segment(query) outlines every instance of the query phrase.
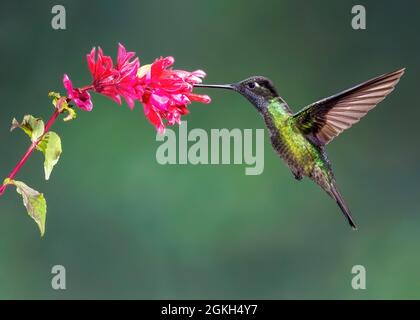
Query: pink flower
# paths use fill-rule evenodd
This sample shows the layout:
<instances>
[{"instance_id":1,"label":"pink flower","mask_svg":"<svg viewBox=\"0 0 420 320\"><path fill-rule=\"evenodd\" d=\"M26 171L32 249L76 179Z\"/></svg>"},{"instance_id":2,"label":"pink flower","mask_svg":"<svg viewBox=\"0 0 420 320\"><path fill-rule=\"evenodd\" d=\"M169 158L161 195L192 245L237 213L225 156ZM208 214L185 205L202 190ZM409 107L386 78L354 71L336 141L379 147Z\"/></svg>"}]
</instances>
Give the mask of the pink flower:
<instances>
[{"instance_id":1,"label":"pink flower","mask_svg":"<svg viewBox=\"0 0 420 320\"><path fill-rule=\"evenodd\" d=\"M110 57L104 55L101 48L93 48L87 56L88 67L92 76L92 84L81 88L74 88L68 76L64 75L63 83L68 92L68 98L73 101L79 107L90 112L93 107L88 90L92 90L107 96L120 104L122 96L132 110L137 99L143 104L144 112L149 121L157 128L158 132L163 133L165 128L164 119L167 125L180 123L182 115L189 113L187 105L194 101L205 103L211 102L209 96L192 93L194 84L200 83L205 75L203 71L199 70L192 72L170 69L174 62L174 57L159 58L150 65L140 67L139 58L135 57L135 52L127 52L123 45L119 43L116 65Z\"/></svg>"},{"instance_id":2,"label":"pink flower","mask_svg":"<svg viewBox=\"0 0 420 320\"><path fill-rule=\"evenodd\" d=\"M67 95L69 99L73 100L76 105L80 108L86 111L91 111L93 107L93 106L89 92L86 90L80 89L78 88L74 89L71 81L67 75L68 74L64 74L63 80L63 84L66 89L68 93Z\"/></svg>"},{"instance_id":3,"label":"pink flower","mask_svg":"<svg viewBox=\"0 0 420 320\"><path fill-rule=\"evenodd\" d=\"M205 103L209 103L211 101L209 96L205 95L200 95L192 93L193 85L197 83L201 83L202 79L205 75L204 71L199 70L192 72L168 69L174 64L174 57L161 58L154 61L150 66L143 66L139 71L139 84L143 87L144 91L140 99L143 104L145 114L151 123L155 126L159 133L163 133L165 128L163 119L166 119L168 125L172 125L181 121L181 116L189 112L187 105L194 101Z\"/></svg>"},{"instance_id":4,"label":"pink flower","mask_svg":"<svg viewBox=\"0 0 420 320\"><path fill-rule=\"evenodd\" d=\"M117 63L114 67L111 57L104 55L102 49L98 47L98 53L96 56L96 48L93 48L87 58L88 66L93 79L92 86L95 91L109 97L119 104L121 104L121 95L132 110L135 102L143 93L143 89L138 83L137 73L140 65L139 61L134 52L127 52L125 48L122 44L119 43L117 59Z\"/></svg>"}]
</instances>

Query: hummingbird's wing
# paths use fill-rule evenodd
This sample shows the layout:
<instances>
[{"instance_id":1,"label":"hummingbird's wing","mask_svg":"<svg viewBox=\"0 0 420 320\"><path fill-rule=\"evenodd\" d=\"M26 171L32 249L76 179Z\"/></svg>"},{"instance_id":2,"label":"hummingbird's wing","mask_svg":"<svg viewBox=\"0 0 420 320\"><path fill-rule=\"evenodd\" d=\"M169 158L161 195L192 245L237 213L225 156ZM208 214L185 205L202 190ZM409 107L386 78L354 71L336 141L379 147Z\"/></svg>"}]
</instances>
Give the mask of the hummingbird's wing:
<instances>
[{"instance_id":1,"label":"hummingbird's wing","mask_svg":"<svg viewBox=\"0 0 420 320\"><path fill-rule=\"evenodd\" d=\"M365 82L342 92L314 103L305 108L292 116L296 121L296 125L302 132L315 138L322 145L326 145L343 131L349 128L356 123L388 95L394 88L404 73L405 69L401 69L390 73L385 74Z\"/></svg>"}]
</instances>

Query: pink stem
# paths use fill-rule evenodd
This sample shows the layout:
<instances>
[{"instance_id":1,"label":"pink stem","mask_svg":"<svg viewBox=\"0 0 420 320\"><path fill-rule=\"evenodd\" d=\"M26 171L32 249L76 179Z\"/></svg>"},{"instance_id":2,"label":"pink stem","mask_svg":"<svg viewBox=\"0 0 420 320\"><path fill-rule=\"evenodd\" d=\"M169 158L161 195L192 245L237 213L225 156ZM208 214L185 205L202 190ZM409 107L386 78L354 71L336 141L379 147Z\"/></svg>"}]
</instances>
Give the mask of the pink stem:
<instances>
[{"instance_id":1,"label":"pink stem","mask_svg":"<svg viewBox=\"0 0 420 320\"><path fill-rule=\"evenodd\" d=\"M57 118L61 111L57 107L55 111L53 114L50 118L46 125L45 124L44 132L36 141L32 143L24 155L18 163L11 172L7 178L12 179L13 179L21 168L26 162L34 150L41 141L44 136L49 130L50 128ZM8 185L9 184L4 184L0 186L0 196L3 195Z\"/></svg>"}]
</instances>

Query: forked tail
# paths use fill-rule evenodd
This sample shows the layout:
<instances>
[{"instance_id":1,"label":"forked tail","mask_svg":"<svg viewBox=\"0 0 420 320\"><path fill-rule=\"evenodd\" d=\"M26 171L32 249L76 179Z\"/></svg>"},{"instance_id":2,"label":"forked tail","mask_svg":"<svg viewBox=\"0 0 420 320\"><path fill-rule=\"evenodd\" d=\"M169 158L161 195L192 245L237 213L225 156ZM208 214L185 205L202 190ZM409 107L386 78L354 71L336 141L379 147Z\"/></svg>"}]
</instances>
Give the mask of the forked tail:
<instances>
[{"instance_id":1,"label":"forked tail","mask_svg":"<svg viewBox=\"0 0 420 320\"><path fill-rule=\"evenodd\" d=\"M345 201L339 191L334 181L331 185L331 195L336 201L350 225L354 230L357 230L357 228L350 211Z\"/></svg>"}]
</instances>

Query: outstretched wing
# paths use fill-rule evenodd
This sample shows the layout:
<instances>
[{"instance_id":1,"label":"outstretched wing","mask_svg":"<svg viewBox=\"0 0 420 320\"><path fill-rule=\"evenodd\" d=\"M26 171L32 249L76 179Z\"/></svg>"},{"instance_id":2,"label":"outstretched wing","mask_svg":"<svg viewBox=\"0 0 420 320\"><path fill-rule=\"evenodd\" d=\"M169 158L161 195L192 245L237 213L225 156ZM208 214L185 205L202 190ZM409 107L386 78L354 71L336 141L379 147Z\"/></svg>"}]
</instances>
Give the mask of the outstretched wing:
<instances>
[{"instance_id":1,"label":"outstretched wing","mask_svg":"<svg viewBox=\"0 0 420 320\"><path fill-rule=\"evenodd\" d=\"M388 95L394 88L404 73L405 69L401 69L390 73L382 75L337 94L314 103L308 106L293 116L299 129L305 134L311 135L317 139L321 145L326 145L343 131L349 128L356 123Z\"/></svg>"}]
</instances>

